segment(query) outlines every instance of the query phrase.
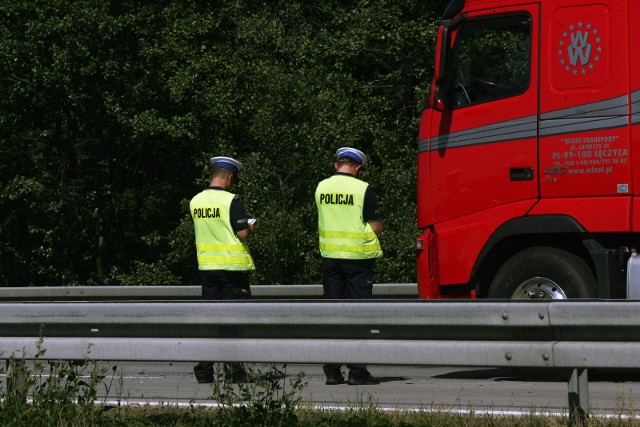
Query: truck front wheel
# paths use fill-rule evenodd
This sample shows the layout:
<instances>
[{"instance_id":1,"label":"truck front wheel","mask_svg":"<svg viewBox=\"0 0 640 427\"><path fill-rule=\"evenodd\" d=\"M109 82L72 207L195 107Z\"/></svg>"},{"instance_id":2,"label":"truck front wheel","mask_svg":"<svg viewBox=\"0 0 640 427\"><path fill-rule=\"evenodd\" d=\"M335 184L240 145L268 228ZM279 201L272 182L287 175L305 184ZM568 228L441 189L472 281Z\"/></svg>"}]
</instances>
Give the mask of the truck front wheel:
<instances>
[{"instance_id":1,"label":"truck front wheel","mask_svg":"<svg viewBox=\"0 0 640 427\"><path fill-rule=\"evenodd\" d=\"M563 250L551 247L532 247L517 253L507 260L498 271L491 283L487 297L492 298L527 299L556 299L579 298L593 298L597 296L597 283L591 270L583 259L573 254Z\"/></svg>"}]
</instances>

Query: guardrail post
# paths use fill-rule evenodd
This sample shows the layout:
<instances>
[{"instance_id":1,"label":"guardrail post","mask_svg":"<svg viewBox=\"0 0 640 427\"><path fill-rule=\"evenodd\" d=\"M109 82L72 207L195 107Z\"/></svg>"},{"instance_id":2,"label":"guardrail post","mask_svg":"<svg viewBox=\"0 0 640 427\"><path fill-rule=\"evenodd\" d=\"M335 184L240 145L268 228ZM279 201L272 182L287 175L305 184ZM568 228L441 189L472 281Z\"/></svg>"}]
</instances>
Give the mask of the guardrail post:
<instances>
[{"instance_id":1,"label":"guardrail post","mask_svg":"<svg viewBox=\"0 0 640 427\"><path fill-rule=\"evenodd\" d=\"M26 387L27 379L26 380L27 374L25 361L20 359L7 359L6 362L7 395L13 396L19 400L26 401L27 393Z\"/></svg>"},{"instance_id":2,"label":"guardrail post","mask_svg":"<svg viewBox=\"0 0 640 427\"><path fill-rule=\"evenodd\" d=\"M568 384L568 397L569 409L570 425L575 426L581 426L586 425L587 417L587 413L589 405L588 380L588 370L585 368L577 368L572 370Z\"/></svg>"}]
</instances>

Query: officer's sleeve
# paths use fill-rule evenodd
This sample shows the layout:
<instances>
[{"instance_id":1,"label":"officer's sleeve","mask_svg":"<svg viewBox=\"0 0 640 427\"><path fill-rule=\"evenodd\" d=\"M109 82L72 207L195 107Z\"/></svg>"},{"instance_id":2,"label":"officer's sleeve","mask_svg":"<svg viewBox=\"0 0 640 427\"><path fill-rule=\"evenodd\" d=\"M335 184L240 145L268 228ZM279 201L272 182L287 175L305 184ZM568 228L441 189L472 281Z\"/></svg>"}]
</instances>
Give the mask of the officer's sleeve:
<instances>
[{"instance_id":1,"label":"officer's sleeve","mask_svg":"<svg viewBox=\"0 0 640 427\"><path fill-rule=\"evenodd\" d=\"M368 186L365 193L363 211L363 217L364 221L378 220L382 219L382 213L378 205L376 196L373 190Z\"/></svg>"},{"instance_id":2,"label":"officer's sleeve","mask_svg":"<svg viewBox=\"0 0 640 427\"><path fill-rule=\"evenodd\" d=\"M239 197L235 197L232 201L230 207L230 217L231 225L235 233L248 229L249 227L247 220L247 215L243 203Z\"/></svg>"}]
</instances>

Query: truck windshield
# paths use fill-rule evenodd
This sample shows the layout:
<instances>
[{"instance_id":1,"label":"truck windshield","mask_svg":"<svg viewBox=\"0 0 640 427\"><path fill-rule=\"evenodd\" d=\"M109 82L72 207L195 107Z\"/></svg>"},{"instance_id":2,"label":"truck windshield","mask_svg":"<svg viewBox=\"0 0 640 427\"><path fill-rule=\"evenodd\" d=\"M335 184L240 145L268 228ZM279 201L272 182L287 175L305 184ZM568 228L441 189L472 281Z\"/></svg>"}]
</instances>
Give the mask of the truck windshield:
<instances>
[{"instance_id":1,"label":"truck windshield","mask_svg":"<svg viewBox=\"0 0 640 427\"><path fill-rule=\"evenodd\" d=\"M531 49L531 18L527 15L510 15L508 16L474 19L470 19L461 25L455 37L455 43L448 62L445 92L445 101L452 109L517 95L525 92L529 86Z\"/></svg>"}]
</instances>

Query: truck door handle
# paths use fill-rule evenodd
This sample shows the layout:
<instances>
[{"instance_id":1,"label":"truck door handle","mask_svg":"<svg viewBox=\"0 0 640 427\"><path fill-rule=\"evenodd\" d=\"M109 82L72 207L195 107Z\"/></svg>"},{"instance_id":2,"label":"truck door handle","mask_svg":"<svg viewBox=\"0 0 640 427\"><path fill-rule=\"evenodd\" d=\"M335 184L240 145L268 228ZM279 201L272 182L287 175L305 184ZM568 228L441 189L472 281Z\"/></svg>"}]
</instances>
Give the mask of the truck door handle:
<instances>
[{"instance_id":1,"label":"truck door handle","mask_svg":"<svg viewBox=\"0 0 640 427\"><path fill-rule=\"evenodd\" d=\"M533 168L530 167L526 168L510 168L510 173L509 171L511 181L526 181L533 180L534 173L533 172Z\"/></svg>"}]
</instances>

